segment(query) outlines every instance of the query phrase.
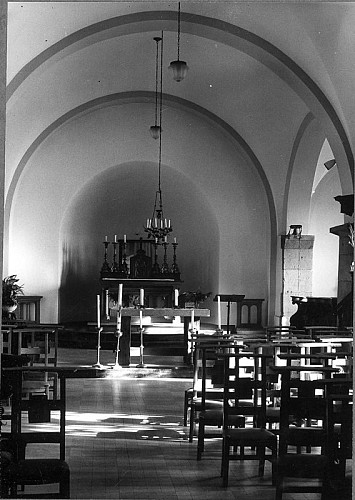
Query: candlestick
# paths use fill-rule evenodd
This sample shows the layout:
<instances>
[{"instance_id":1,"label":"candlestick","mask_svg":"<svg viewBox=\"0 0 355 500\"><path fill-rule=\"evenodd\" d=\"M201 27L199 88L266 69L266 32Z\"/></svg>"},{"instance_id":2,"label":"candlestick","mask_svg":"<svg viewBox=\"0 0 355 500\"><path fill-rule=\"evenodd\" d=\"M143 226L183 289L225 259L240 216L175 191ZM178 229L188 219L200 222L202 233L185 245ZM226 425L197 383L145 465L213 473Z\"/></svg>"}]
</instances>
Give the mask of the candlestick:
<instances>
[{"instance_id":1,"label":"candlestick","mask_svg":"<svg viewBox=\"0 0 355 500\"><path fill-rule=\"evenodd\" d=\"M141 308L139 312L140 324L140 361L138 365L136 366L141 368L145 366L144 363L144 350L143 327L143 312Z\"/></svg>"},{"instance_id":2,"label":"candlestick","mask_svg":"<svg viewBox=\"0 0 355 500\"><path fill-rule=\"evenodd\" d=\"M118 306L122 306L122 298L123 288L123 284L121 283L119 284L118 295Z\"/></svg>"},{"instance_id":3,"label":"candlestick","mask_svg":"<svg viewBox=\"0 0 355 500\"><path fill-rule=\"evenodd\" d=\"M144 305L144 290L142 287L140 290L140 306L143 307Z\"/></svg>"},{"instance_id":4,"label":"candlestick","mask_svg":"<svg viewBox=\"0 0 355 500\"><path fill-rule=\"evenodd\" d=\"M162 244L164 248L164 252L163 263L161 269L161 273L167 275L165 274L169 274L169 267L167 261L167 249L168 243L166 242L162 243Z\"/></svg>"},{"instance_id":5,"label":"candlestick","mask_svg":"<svg viewBox=\"0 0 355 500\"><path fill-rule=\"evenodd\" d=\"M176 256L176 249L178 245L175 241L172 245L173 247L173 261L171 269L171 273L173 276L175 280L180 280L180 271L177 263ZM174 238L175 240L177 239L175 238Z\"/></svg>"},{"instance_id":6,"label":"candlestick","mask_svg":"<svg viewBox=\"0 0 355 500\"><path fill-rule=\"evenodd\" d=\"M108 248L109 242L107 241L107 237L106 235L106 239L103 243L105 248L104 253L104 260L103 264L101 268L101 273L108 273L111 271L110 267L108 263L107 257L108 253Z\"/></svg>"},{"instance_id":7,"label":"candlestick","mask_svg":"<svg viewBox=\"0 0 355 500\"><path fill-rule=\"evenodd\" d=\"M109 292L107 289L105 292L105 309L106 319L109 319Z\"/></svg>"},{"instance_id":8,"label":"candlestick","mask_svg":"<svg viewBox=\"0 0 355 500\"><path fill-rule=\"evenodd\" d=\"M155 238L154 249L154 264L152 268L152 275L157 277L160 276L160 267L158 263L157 249L158 245L158 240L159 239Z\"/></svg>"},{"instance_id":9,"label":"candlestick","mask_svg":"<svg viewBox=\"0 0 355 500\"><path fill-rule=\"evenodd\" d=\"M116 274L117 273L119 272L119 266L117 262L117 241L116 241L114 242L113 243L113 262L111 268L112 273Z\"/></svg>"},{"instance_id":10,"label":"candlestick","mask_svg":"<svg viewBox=\"0 0 355 500\"><path fill-rule=\"evenodd\" d=\"M218 313L218 328L220 331L221 327L221 306L220 295L217 296Z\"/></svg>"},{"instance_id":11,"label":"candlestick","mask_svg":"<svg viewBox=\"0 0 355 500\"><path fill-rule=\"evenodd\" d=\"M174 289L174 304L177 308L178 307L179 295L179 291L178 289Z\"/></svg>"},{"instance_id":12,"label":"candlestick","mask_svg":"<svg viewBox=\"0 0 355 500\"><path fill-rule=\"evenodd\" d=\"M101 316L100 299L100 295L97 295L97 325L99 329L101 325L100 318L101 320Z\"/></svg>"},{"instance_id":13,"label":"candlestick","mask_svg":"<svg viewBox=\"0 0 355 500\"><path fill-rule=\"evenodd\" d=\"M117 312L116 321L118 336L121 331L121 310L122 306L118 305L117 308Z\"/></svg>"},{"instance_id":14,"label":"candlestick","mask_svg":"<svg viewBox=\"0 0 355 500\"><path fill-rule=\"evenodd\" d=\"M120 270L120 274L121 276L126 278L128 275L128 266L126 260L126 242L124 241L122 245L124 247L122 248L120 244L120 252L123 252L122 260Z\"/></svg>"}]
</instances>

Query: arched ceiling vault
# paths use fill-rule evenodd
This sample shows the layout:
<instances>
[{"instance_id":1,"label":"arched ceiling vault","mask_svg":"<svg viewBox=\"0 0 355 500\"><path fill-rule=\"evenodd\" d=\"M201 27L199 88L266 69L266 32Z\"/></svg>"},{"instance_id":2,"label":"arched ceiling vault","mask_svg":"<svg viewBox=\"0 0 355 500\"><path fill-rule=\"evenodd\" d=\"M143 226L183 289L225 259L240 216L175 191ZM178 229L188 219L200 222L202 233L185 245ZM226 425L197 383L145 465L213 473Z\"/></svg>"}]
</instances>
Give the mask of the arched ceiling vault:
<instances>
[{"instance_id":1,"label":"arched ceiling vault","mask_svg":"<svg viewBox=\"0 0 355 500\"><path fill-rule=\"evenodd\" d=\"M275 163L268 152L262 156L263 149L267 150L267 144L285 143L286 138L281 135L284 100L288 100L289 116L284 119L290 123L290 134L294 137L300 124L309 109L322 126L336 156L344 186L349 186L353 169L353 158L349 141L342 124L333 106L321 88L296 62L280 49L255 33L221 19L204 16L189 12L181 12L182 32L187 46L186 55L192 57L192 61L202 56L204 65L211 73L199 75L197 65L191 63L191 71L186 82L173 86L169 81L167 85L169 90L207 110L213 112L246 140L265 169L268 177L267 165L268 161ZM14 172L20 160L43 131L63 115L59 110L59 103L63 105L66 95L70 91L69 105L72 109L89 100L83 88L85 68L91 65L88 54L97 50L102 46L103 51L108 40L114 40L118 57L125 61L130 60L132 66L122 68L128 72L132 71L133 54L121 54L119 45L125 37L138 43L144 34L144 46L152 34L164 30L167 41L166 53L172 54L175 49L176 12L172 10L148 10L126 15L112 17L84 27L57 41L34 57L17 72L8 85L9 129L9 144L16 142L16 154L7 153ZM263 130L264 138L254 132L253 141L249 140L248 131L253 131L253 123L258 117L258 112L265 117L270 110L266 107L272 92L259 85L259 99L254 90L253 98L248 101L248 117L241 105L242 96L247 93L247 89L241 87L243 80L243 74L250 60L256 78L264 78L265 86L271 88L276 81L279 88L279 107L271 104L276 123L280 120L280 129L270 131L270 138ZM26 93L37 92L41 88L43 109L40 113L41 117L33 128L33 134L27 131L23 138L18 134L15 142L11 137L19 118L16 114L16 105L23 103ZM77 79L66 86L66 73L62 71L62 77L57 83L56 92L64 94L58 103L51 96L49 87L52 82L50 75L58 66L64 70L75 53L80 54L81 67L76 66ZM208 78L218 87L221 83L221 67L217 63L218 56L228 64L230 79L225 78L225 87L218 88L218 93L210 94L217 99L209 99L205 89L203 95L198 83ZM150 75L153 70L150 46L149 54L142 54L138 61L145 60L146 67L140 68L139 88L155 85L153 78L142 79L142 75ZM204 47L216 47L216 54L202 55L197 51ZM121 74L117 71L111 78L119 87ZM283 151L280 155L285 166L288 160ZM290 117L294 117L296 123L293 131ZM94 93L106 95L101 89L95 89ZM235 89L229 85L235 77ZM29 109L29 121L33 110ZM257 111L261 101L263 106ZM44 101L47 91L49 97ZM127 43L122 49L127 50ZM213 83L208 86L213 89Z\"/></svg>"}]
</instances>

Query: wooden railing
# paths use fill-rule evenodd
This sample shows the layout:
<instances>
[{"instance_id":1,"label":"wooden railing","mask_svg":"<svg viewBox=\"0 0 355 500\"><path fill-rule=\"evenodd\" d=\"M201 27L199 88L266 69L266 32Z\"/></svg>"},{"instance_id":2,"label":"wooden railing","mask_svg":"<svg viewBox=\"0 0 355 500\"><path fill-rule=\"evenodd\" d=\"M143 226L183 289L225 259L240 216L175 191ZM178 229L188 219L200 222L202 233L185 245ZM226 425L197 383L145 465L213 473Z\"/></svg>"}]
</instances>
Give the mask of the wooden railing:
<instances>
[{"instance_id":1,"label":"wooden railing","mask_svg":"<svg viewBox=\"0 0 355 500\"><path fill-rule=\"evenodd\" d=\"M236 327L243 328L262 328L262 304L265 299L246 299L244 298L241 302L237 303L237 322Z\"/></svg>"},{"instance_id":2,"label":"wooden railing","mask_svg":"<svg viewBox=\"0 0 355 500\"><path fill-rule=\"evenodd\" d=\"M29 322L40 323L40 302L43 296L28 296L24 295L22 296L18 296L18 306L15 312L16 318L18 320L27 321Z\"/></svg>"}]
</instances>

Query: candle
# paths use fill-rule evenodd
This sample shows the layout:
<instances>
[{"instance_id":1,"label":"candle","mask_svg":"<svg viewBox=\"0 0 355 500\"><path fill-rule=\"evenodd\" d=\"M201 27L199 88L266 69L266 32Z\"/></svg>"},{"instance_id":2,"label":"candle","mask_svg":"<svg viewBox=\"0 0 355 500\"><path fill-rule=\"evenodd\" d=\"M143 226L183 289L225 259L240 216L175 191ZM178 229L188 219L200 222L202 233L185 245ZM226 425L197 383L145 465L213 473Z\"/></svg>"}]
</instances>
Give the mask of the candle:
<instances>
[{"instance_id":1,"label":"candle","mask_svg":"<svg viewBox=\"0 0 355 500\"><path fill-rule=\"evenodd\" d=\"M164 242L167 243L167 236L164 237Z\"/></svg>"},{"instance_id":2,"label":"candle","mask_svg":"<svg viewBox=\"0 0 355 500\"><path fill-rule=\"evenodd\" d=\"M168 226L170 229L171 225L171 221L169 218L168 222Z\"/></svg>"},{"instance_id":3,"label":"candle","mask_svg":"<svg viewBox=\"0 0 355 500\"><path fill-rule=\"evenodd\" d=\"M158 238L156 236L155 238L155 242L157 245L158 241Z\"/></svg>"},{"instance_id":4,"label":"candle","mask_svg":"<svg viewBox=\"0 0 355 500\"><path fill-rule=\"evenodd\" d=\"M107 234L105 237L105 242L109 241L108 240Z\"/></svg>"},{"instance_id":5,"label":"candle","mask_svg":"<svg viewBox=\"0 0 355 500\"><path fill-rule=\"evenodd\" d=\"M114 242L117 243L117 235L115 234L114 238Z\"/></svg>"},{"instance_id":6,"label":"candle","mask_svg":"<svg viewBox=\"0 0 355 500\"><path fill-rule=\"evenodd\" d=\"M118 297L118 307L122 306L122 298L123 284L121 283L119 284Z\"/></svg>"},{"instance_id":7,"label":"candle","mask_svg":"<svg viewBox=\"0 0 355 500\"><path fill-rule=\"evenodd\" d=\"M105 309L106 317L110 316L109 315L109 291L107 290L106 289L105 305Z\"/></svg>"},{"instance_id":8,"label":"candle","mask_svg":"<svg viewBox=\"0 0 355 500\"><path fill-rule=\"evenodd\" d=\"M218 312L218 329L221 329L221 306L220 295L217 296Z\"/></svg>"},{"instance_id":9,"label":"candle","mask_svg":"<svg viewBox=\"0 0 355 500\"><path fill-rule=\"evenodd\" d=\"M143 312L141 308L139 312L140 322L140 329L142 333L143 323Z\"/></svg>"},{"instance_id":10,"label":"candle","mask_svg":"<svg viewBox=\"0 0 355 500\"><path fill-rule=\"evenodd\" d=\"M142 287L140 290L140 305L143 306L144 304L144 290Z\"/></svg>"},{"instance_id":11,"label":"candle","mask_svg":"<svg viewBox=\"0 0 355 500\"><path fill-rule=\"evenodd\" d=\"M174 237L174 238L174 242L176 245L177 241L176 237Z\"/></svg>"},{"instance_id":12,"label":"candle","mask_svg":"<svg viewBox=\"0 0 355 500\"><path fill-rule=\"evenodd\" d=\"M124 234L124 243L126 243L126 234Z\"/></svg>"},{"instance_id":13,"label":"candle","mask_svg":"<svg viewBox=\"0 0 355 500\"><path fill-rule=\"evenodd\" d=\"M194 309L192 309L191 312L191 330L194 331Z\"/></svg>"},{"instance_id":14,"label":"candle","mask_svg":"<svg viewBox=\"0 0 355 500\"><path fill-rule=\"evenodd\" d=\"M97 325L99 329L101 325L100 320L101 313L100 312L100 296L98 293L97 298Z\"/></svg>"},{"instance_id":15,"label":"candle","mask_svg":"<svg viewBox=\"0 0 355 500\"><path fill-rule=\"evenodd\" d=\"M179 292L179 290L178 289L174 289L174 305L177 306L178 306Z\"/></svg>"},{"instance_id":16,"label":"candle","mask_svg":"<svg viewBox=\"0 0 355 500\"><path fill-rule=\"evenodd\" d=\"M117 323L116 329L119 331L121 331L121 307L118 307L117 310L117 321L116 325Z\"/></svg>"},{"instance_id":17,"label":"candle","mask_svg":"<svg viewBox=\"0 0 355 500\"><path fill-rule=\"evenodd\" d=\"M149 219L147 219L146 226L148 229L149 227Z\"/></svg>"}]
</instances>

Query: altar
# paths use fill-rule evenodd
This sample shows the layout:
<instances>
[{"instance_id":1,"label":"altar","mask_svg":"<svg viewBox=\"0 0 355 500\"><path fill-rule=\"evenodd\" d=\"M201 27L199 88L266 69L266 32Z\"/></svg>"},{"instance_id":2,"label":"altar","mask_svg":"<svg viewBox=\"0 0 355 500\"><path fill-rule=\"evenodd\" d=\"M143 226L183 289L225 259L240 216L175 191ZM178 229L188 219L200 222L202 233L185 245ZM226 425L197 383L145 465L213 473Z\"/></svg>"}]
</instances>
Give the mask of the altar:
<instances>
[{"instance_id":1,"label":"altar","mask_svg":"<svg viewBox=\"0 0 355 500\"><path fill-rule=\"evenodd\" d=\"M131 240L124 239L120 240L116 238L113 242L104 241L104 261L100 272L101 294L101 313L109 316L110 304L117 302L119 286L123 286L122 306L127 307L135 307L139 302L140 289L144 289L144 306L152 308L163 307L171 307L178 304L174 299L181 285L180 272L177 262L177 245L176 240L171 244L173 252L170 264L168 250L170 244L166 241L160 243L156 240L147 239ZM110 244L112 248L112 255L110 260L109 255Z\"/></svg>"},{"instance_id":2,"label":"altar","mask_svg":"<svg viewBox=\"0 0 355 500\"><path fill-rule=\"evenodd\" d=\"M104 247L104 259L100 273L101 295L98 296L98 313L97 322L88 324L99 328L103 334L112 333L117 334L119 347L116 356L116 362L121 366L130 366L130 358L132 326L138 319L141 336L141 352L144 348L144 335L143 318L159 321L169 318L183 318L183 341L184 361L188 362L191 346L190 338L191 330L195 326L199 329L200 317L210 317L210 309L188 308L179 303L179 292L181 284L180 271L177 261L177 243L175 237L172 243L168 243L167 237L150 239L128 240L125 235L120 241L115 234L114 241L109 242L105 236ZM171 251L170 259L168 253L169 247Z\"/></svg>"}]
</instances>

